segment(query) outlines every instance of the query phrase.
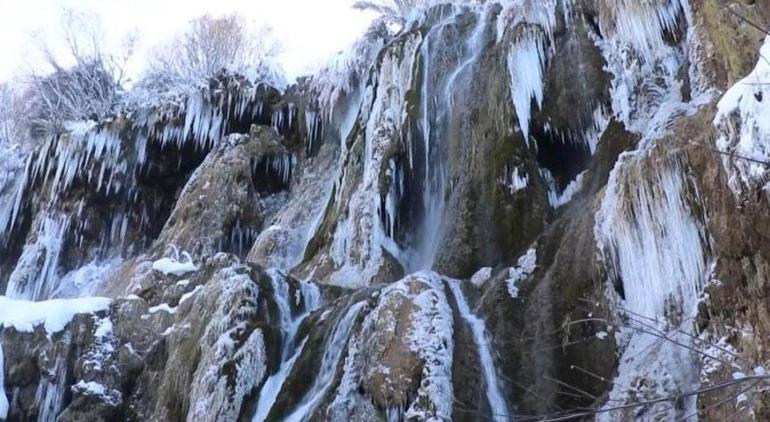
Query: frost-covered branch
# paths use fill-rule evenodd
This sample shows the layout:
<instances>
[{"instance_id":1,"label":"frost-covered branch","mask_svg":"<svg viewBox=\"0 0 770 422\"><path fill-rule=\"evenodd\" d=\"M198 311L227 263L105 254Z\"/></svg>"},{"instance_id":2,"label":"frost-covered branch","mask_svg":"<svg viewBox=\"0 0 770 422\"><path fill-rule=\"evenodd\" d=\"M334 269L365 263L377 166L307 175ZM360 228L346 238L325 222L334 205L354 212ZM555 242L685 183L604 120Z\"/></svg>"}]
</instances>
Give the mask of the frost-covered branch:
<instances>
[{"instance_id":1,"label":"frost-covered branch","mask_svg":"<svg viewBox=\"0 0 770 422\"><path fill-rule=\"evenodd\" d=\"M87 59L81 59L71 68L58 70L49 75L30 74L27 81L31 107L32 130L34 135L40 136L61 131L67 121L92 120L97 120L106 116L113 108L118 100L119 86L101 59Z\"/></svg>"},{"instance_id":2,"label":"frost-covered branch","mask_svg":"<svg viewBox=\"0 0 770 422\"><path fill-rule=\"evenodd\" d=\"M15 89L9 83L0 84L0 146L20 143L24 141L26 134L25 116L27 112L23 99Z\"/></svg>"},{"instance_id":3,"label":"frost-covered branch","mask_svg":"<svg viewBox=\"0 0 770 422\"><path fill-rule=\"evenodd\" d=\"M434 0L361 0L354 2L353 7L360 10L365 10L372 11L379 14L385 18L398 23L404 23L417 11L428 7L438 2Z\"/></svg>"},{"instance_id":4,"label":"frost-covered branch","mask_svg":"<svg viewBox=\"0 0 770 422\"><path fill-rule=\"evenodd\" d=\"M25 95L30 105L29 120L33 136L42 136L62 132L67 121L96 120L106 117L115 107L119 100L122 89L121 85L126 75L125 69L136 48L138 41L138 32L128 34L118 54L111 54L104 50L104 34L98 16L80 11L65 9L62 14L61 29L61 38L66 46L66 55L55 54L55 50L41 33L35 37L40 52L50 68L46 69L36 68L28 73L25 81L26 89Z\"/></svg>"}]
</instances>

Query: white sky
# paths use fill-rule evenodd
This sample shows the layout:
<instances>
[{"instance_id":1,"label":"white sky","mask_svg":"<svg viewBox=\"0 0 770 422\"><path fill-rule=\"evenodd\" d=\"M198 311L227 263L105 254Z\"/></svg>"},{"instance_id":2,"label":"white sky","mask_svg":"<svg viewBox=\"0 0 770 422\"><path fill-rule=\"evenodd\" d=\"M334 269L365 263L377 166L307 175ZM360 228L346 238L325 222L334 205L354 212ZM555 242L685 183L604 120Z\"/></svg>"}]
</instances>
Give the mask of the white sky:
<instances>
[{"instance_id":1,"label":"white sky","mask_svg":"<svg viewBox=\"0 0 770 422\"><path fill-rule=\"evenodd\" d=\"M145 50L179 32L191 19L207 13L216 15L237 12L259 25L270 25L285 49L280 59L288 74L292 77L307 72L333 54L345 48L366 30L372 16L350 8L352 0L0 0L0 82L12 78L20 68L34 66L36 53L29 36L36 31L42 31L50 38L55 38L59 33L61 9L68 8L87 11L99 16L107 38L106 42L116 45L125 33L135 28L141 33L141 48ZM133 67L135 73L142 65L138 58ZM140 50L136 57L141 58L144 52Z\"/></svg>"}]
</instances>

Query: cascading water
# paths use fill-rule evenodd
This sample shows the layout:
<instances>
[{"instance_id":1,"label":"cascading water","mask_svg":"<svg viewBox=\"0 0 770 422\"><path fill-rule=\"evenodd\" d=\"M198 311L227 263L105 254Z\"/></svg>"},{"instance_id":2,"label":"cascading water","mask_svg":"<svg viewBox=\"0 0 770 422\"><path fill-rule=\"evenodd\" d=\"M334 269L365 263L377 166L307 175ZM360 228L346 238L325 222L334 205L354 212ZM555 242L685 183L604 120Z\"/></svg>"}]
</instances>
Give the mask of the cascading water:
<instances>
[{"instance_id":1,"label":"cascading water","mask_svg":"<svg viewBox=\"0 0 770 422\"><path fill-rule=\"evenodd\" d=\"M258 422L266 420L294 364L304 349L305 341L295 347L296 337L298 329L307 316L320 306L320 293L318 288L315 284L308 282L301 282L300 285L303 308L303 313L292 319L288 286L283 275L276 270L272 270L269 274L271 279L271 283L275 292L275 301L279 309L282 336L281 355L281 364L277 372L269 377L262 386L256 408L257 410L251 421Z\"/></svg>"},{"instance_id":2,"label":"cascading water","mask_svg":"<svg viewBox=\"0 0 770 422\"><path fill-rule=\"evenodd\" d=\"M502 422L510 420L510 411L503 392L500 387L500 383L484 321L471 311L468 301L463 292L459 281L455 280L447 280L446 282L453 295L461 317L465 321L472 332L485 382L486 388L486 394L492 413L492 419L498 422Z\"/></svg>"},{"instance_id":3,"label":"cascading water","mask_svg":"<svg viewBox=\"0 0 770 422\"><path fill-rule=\"evenodd\" d=\"M452 195L448 190L449 154L450 144L456 136L450 127L452 123L454 99L468 93L469 83L468 70L473 68L483 50L483 44L486 40L487 18L488 8L482 13L473 13L476 21L473 31L464 42L452 68L443 70L440 66L445 57L437 57L434 43L445 42L443 31L451 25L461 25L457 18L470 12L464 8L453 6L451 15L430 28L423 41L420 51L423 75L420 91L420 115L418 124L420 131L418 150L424 150L423 164L422 201L423 214L418 230L416 244L408 263L408 269L412 272L433 269L444 234L445 211ZM411 167L413 151L409 149L409 162ZM447 75L444 79L436 75Z\"/></svg>"},{"instance_id":4,"label":"cascading water","mask_svg":"<svg viewBox=\"0 0 770 422\"><path fill-rule=\"evenodd\" d=\"M326 345L319 370L310 389L305 395L301 403L284 421L289 422L300 422L305 420L309 417L332 386L337 368L349 339L352 328L361 311L366 307L366 302L358 302L348 308L345 314L340 318L335 327L330 340Z\"/></svg>"}]
</instances>

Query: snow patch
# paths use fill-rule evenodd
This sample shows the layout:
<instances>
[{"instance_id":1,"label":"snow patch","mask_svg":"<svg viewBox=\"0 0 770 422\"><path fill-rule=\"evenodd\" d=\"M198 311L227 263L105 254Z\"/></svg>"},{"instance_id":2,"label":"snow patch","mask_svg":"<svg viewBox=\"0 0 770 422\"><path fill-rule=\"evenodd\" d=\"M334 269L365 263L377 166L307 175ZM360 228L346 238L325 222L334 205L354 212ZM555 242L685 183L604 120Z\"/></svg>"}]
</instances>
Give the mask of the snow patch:
<instances>
[{"instance_id":1,"label":"snow patch","mask_svg":"<svg viewBox=\"0 0 770 422\"><path fill-rule=\"evenodd\" d=\"M40 302L34 302L23 300L15 300L0 295L0 325L13 328L21 332L33 332L36 326L43 325L49 335L62 331L71 321L75 315L107 311L111 302L109 298L94 297L71 299L57 299Z\"/></svg>"},{"instance_id":2,"label":"snow patch","mask_svg":"<svg viewBox=\"0 0 770 422\"><path fill-rule=\"evenodd\" d=\"M724 152L737 155L748 159L738 159L727 156L723 157L723 165L736 173L730 183L731 187L737 194L741 183L745 185L755 182L765 183L764 188L770 186L764 179L770 168L770 139L770 36L768 36L760 50L760 57L756 66L749 75L729 89L718 103L718 111L714 123L724 134L717 142L717 147Z\"/></svg>"},{"instance_id":3,"label":"snow patch","mask_svg":"<svg viewBox=\"0 0 770 422\"><path fill-rule=\"evenodd\" d=\"M514 299L518 298L519 291L518 284L534 272L537 267L537 254L536 249L532 248L527 251L527 253L519 258L517 262L517 266L509 268L508 273L508 277L506 281L509 295Z\"/></svg>"},{"instance_id":4,"label":"snow patch","mask_svg":"<svg viewBox=\"0 0 770 422\"><path fill-rule=\"evenodd\" d=\"M198 267L193 262L193 258L186 252L182 252L182 260L180 261L178 256L176 257L167 257L154 261L152 265L153 270L157 271L166 275L184 276L185 275L198 270Z\"/></svg>"},{"instance_id":5,"label":"snow patch","mask_svg":"<svg viewBox=\"0 0 770 422\"><path fill-rule=\"evenodd\" d=\"M81 380L70 388L74 394L96 397L102 402L113 407L119 407L122 403L122 392L108 388L102 384L92 381L86 382Z\"/></svg>"},{"instance_id":6,"label":"snow patch","mask_svg":"<svg viewBox=\"0 0 770 422\"><path fill-rule=\"evenodd\" d=\"M493 269L490 267L484 267L476 272L471 278L470 281L475 287L480 288L491 278Z\"/></svg>"}]
</instances>

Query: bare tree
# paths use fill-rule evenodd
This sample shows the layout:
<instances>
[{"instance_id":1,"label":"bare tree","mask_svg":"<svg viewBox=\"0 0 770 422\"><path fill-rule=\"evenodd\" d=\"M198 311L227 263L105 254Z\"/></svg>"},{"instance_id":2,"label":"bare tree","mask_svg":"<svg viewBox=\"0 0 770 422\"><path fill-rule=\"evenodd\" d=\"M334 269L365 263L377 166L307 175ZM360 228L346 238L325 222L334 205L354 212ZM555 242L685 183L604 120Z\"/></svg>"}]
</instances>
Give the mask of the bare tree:
<instances>
[{"instance_id":1,"label":"bare tree","mask_svg":"<svg viewBox=\"0 0 770 422\"><path fill-rule=\"evenodd\" d=\"M32 112L31 118L33 135L38 136L60 132L67 121L92 120L97 120L106 116L119 101L119 87L112 75L107 71L104 62L100 59L94 59L86 60L81 58L73 67L66 69L60 69L51 74L42 76L33 74L29 76L29 94Z\"/></svg>"},{"instance_id":2,"label":"bare tree","mask_svg":"<svg viewBox=\"0 0 770 422\"><path fill-rule=\"evenodd\" d=\"M24 103L19 93L15 91L9 83L2 83L0 86L0 145L9 145L22 142L24 141L26 128L24 117L26 114Z\"/></svg>"},{"instance_id":3,"label":"bare tree","mask_svg":"<svg viewBox=\"0 0 770 422\"><path fill-rule=\"evenodd\" d=\"M126 67L136 48L139 37L136 31L127 34L117 54L108 53L105 48L105 35L98 16L87 12L64 9L62 14L60 39L64 41L66 49L54 49L41 33L34 37L45 61L49 66L48 71L37 68L30 72L26 79L27 96L30 106L30 127L32 135L39 136L61 132L64 128L66 122L89 119L97 120L108 115L119 101L122 85L126 78Z\"/></svg>"},{"instance_id":4,"label":"bare tree","mask_svg":"<svg viewBox=\"0 0 770 422\"><path fill-rule=\"evenodd\" d=\"M368 10L373 11L381 15L387 19L399 23L405 22L414 11L424 8L436 3L436 0L360 0L354 2L353 7L360 10Z\"/></svg>"},{"instance_id":5,"label":"bare tree","mask_svg":"<svg viewBox=\"0 0 770 422\"><path fill-rule=\"evenodd\" d=\"M195 85L218 72L224 69L238 73L247 74L264 67L280 52L279 45L269 28L265 27L252 31L243 17L235 14L218 17L205 15L192 21L185 32L171 40L155 48L150 54L148 70L145 80L158 85L183 83Z\"/></svg>"}]
</instances>

